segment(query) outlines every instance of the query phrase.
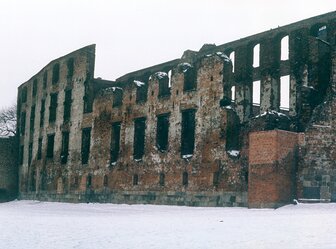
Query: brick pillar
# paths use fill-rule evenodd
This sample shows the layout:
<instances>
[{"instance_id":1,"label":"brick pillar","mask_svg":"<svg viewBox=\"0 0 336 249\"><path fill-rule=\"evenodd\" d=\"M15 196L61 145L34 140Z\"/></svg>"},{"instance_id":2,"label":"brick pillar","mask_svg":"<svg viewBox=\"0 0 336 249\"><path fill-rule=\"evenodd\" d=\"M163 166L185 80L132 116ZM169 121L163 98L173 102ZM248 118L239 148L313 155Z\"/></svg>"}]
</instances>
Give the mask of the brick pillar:
<instances>
[{"instance_id":1,"label":"brick pillar","mask_svg":"<svg viewBox=\"0 0 336 249\"><path fill-rule=\"evenodd\" d=\"M248 196L248 206L251 208L275 208L288 203L291 203L296 194L296 163L297 159L296 150L299 138L298 133L296 133L280 130L274 130L270 131L252 132L249 136L249 173Z\"/></svg>"}]
</instances>

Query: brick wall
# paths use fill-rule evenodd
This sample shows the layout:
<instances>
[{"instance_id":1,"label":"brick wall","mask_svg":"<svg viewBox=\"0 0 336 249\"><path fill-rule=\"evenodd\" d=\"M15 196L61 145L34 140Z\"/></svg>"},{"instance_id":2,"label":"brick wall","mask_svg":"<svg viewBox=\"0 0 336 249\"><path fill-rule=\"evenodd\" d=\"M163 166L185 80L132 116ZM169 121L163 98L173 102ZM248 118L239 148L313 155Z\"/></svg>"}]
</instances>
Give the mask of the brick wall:
<instances>
[{"instance_id":1,"label":"brick wall","mask_svg":"<svg viewBox=\"0 0 336 249\"><path fill-rule=\"evenodd\" d=\"M295 179L297 154L296 153L299 134L280 130L273 130L273 131L251 132L249 138L249 175L248 198L248 205L253 208L258 207L277 207L290 202L295 198Z\"/></svg>"},{"instance_id":2,"label":"brick wall","mask_svg":"<svg viewBox=\"0 0 336 249\"><path fill-rule=\"evenodd\" d=\"M9 137L11 138L0 138L0 201L5 201L16 197L17 193L17 174L18 176L17 167L17 153L16 142L15 138Z\"/></svg>"}]
</instances>

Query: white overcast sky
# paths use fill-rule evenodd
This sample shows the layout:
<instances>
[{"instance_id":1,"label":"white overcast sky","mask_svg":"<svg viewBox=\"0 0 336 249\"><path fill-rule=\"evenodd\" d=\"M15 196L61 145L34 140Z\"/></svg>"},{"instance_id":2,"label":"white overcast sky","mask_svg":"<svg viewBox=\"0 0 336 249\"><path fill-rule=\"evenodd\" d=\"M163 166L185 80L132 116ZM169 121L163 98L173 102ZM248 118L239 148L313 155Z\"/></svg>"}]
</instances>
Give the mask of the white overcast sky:
<instances>
[{"instance_id":1,"label":"white overcast sky","mask_svg":"<svg viewBox=\"0 0 336 249\"><path fill-rule=\"evenodd\" d=\"M96 58L95 77L113 80L129 72L181 57L184 51L188 49L197 50L205 43L214 43L218 45L300 20L336 10L336 0L229 0L94 0L0 0L0 108L8 106L16 101L17 87L26 81L52 60L90 44L96 43Z\"/></svg>"}]
</instances>

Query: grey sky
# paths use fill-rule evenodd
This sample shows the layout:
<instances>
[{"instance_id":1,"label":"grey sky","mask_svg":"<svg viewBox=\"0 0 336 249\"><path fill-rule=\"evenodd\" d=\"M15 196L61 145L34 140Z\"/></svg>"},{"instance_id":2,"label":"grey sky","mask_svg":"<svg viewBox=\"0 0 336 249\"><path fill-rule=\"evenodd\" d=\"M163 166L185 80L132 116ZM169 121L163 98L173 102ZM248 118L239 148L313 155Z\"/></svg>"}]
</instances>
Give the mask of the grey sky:
<instances>
[{"instance_id":1,"label":"grey sky","mask_svg":"<svg viewBox=\"0 0 336 249\"><path fill-rule=\"evenodd\" d=\"M336 0L322 0L318 1L308 0L283 0L279 1L267 0L234 0L230 1L218 0L66 0L0 0L0 29L1 35L0 44L1 48L0 59L1 64L0 71L0 108L16 102L17 87L36 73L52 60L79 48L93 43L97 44L95 77L99 77L112 80L126 73L180 57L185 49L198 50L205 43L214 43L218 45L250 35L307 18L335 10Z\"/></svg>"}]
</instances>

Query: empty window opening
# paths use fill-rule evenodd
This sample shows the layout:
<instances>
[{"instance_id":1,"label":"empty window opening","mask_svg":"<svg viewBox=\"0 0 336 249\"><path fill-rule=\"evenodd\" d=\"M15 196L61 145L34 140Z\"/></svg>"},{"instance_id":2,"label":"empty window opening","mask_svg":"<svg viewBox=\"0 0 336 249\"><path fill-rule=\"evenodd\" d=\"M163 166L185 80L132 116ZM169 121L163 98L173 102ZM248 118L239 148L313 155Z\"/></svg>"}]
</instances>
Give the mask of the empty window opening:
<instances>
[{"instance_id":1,"label":"empty window opening","mask_svg":"<svg viewBox=\"0 0 336 249\"><path fill-rule=\"evenodd\" d=\"M66 90L65 93L64 110L64 117L63 115L64 122L66 122L70 121L71 113L72 96L72 90L70 89L68 90Z\"/></svg>"},{"instance_id":2,"label":"empty window opening","mask_svg":"<svg viewBox=\"0 0 336 249\"><path fill-rule=\"evenodd\" d=\"M323 26L322 26L319 28L317 33L317 37L325 41L327 41L327 26L325 25Z\"/></svg>"},{"instance_id":3,"label":"empty window opening","mask_svg":"<svg viewBox=\"0 0 336 249\"><path fill-rule=\"evenodd\" d=\"M113 107L120 107L122 105L123 95L123 90L118 88L117 87L113 93Z\"/></svg>"},{"instance_id":4,"label":"empty window opening","mask_svg":"<svg viewBox=\"0 0 336 249\"><path fill-rule=\"evenodd\" d=\"M169 70L167 76L168 74L168 87L171 88L172 84L172 70Z\"/></svg>"},{"instance_id":5,"label":"empty window opening","mask_svg":"<svg viewBox=\"0 0 336 249\"><path fill-rule=\"evenodd\" d=\"M52 84L54 84L58 83L59 80L60 66L58 63L54 65L53 68L52 80Z\"/></svg>"},{"instance_id":6,"label":"empty window opening","mask_svg":"<svg viewBox=\"0 0 336 249\"><path fill-rule=\"evenodd\" d=\"M253 51L253 67L255 68L260 66L260 44L258 44L254 46Z\"/></svg>"},{"instance_id":7,"label":"empty window opening","mask_svg":"<svg viewBox=\"0 0 336 249\"><path fill-rule=\"evenodd\" d=\"M25 131L26 119L26 112L22 112L20 118L20 134L23 135L24 135Z\"/></svg>"},{"instance_id":8,"label":"empty window opening","mask_svg":"<svg viewBox=\"0 0 336 249\"><path fill-rule=\"evenodd\" d=\"M33 82L32 95L32 97L35 97L37 93L38 81L36 78Z\"/></svg>"},{"instance_id":9,"label":"empty window opening","mask_svg":"<svg viewBox=\"0 0 336 249\"><path fill-rule=\"evenodd\" d=\"M28 153L29 151L28 156L28 165L30 166L31 165L32 157L33 143L30 143L29 145L29 149Z\"/></svg>"},{"instance_id":10,"label":"empty window opening","mask_svg":"<svg viewBox=\"0 0 336 249\"><path fill-rule=\"evenodd\" d=\"M164 186L165 184L165 174L164 173L160 173L159 178L159 184L160 186Z\"/></svg>"},{"instance_id":11,"label":"empty window opening","mask_svg":"<svg viewBox=\"0 0 336 249\"><path fill-rule=\"evenodd\" d=\"M169 78L168 77L164 77L158 80L159 86L159 90L158 97L162 97L169 96L170 94Z\"/></svg>"},{"instance_id":12,"label":"empty window opening","mask_svg":"<svg viewBox=\"0 0 336 249\"><path fill-rule=\"evenodd\" d=\"M21 166L23 164L24 152L24 147L22 144L20 147L20 151L19 151L20 153L19 158L19 162Z\"/></svg>"},{"instance_id":13,"label":"empty window opening","mask_svg":"<svg viewBox=\"0 0 336 249\"><path fill-rule=\"evenodd\" d=\"M289 37L288 35L284 37L281 40L281 60L284 61L289 59Z\"/></svg>"},{"instance_id":14,"label":"empty window opening","mask_svg":"<svg viewBox=\"0 0 336 249\"><path fill-rule=\"evenodd\" d=\"M55 135L53 134L49 135L47 137L47 158L53 158L54 154L54 139Z\"/></svg>"},{"instance_id":15,"label":"empty window opening","mask_svg":"<svg viewBox=\"0 0 336 249\"><path fill-rule=\"evenodd\" d=\"M45 109L45 99L42 99L41 102L40 117L40 127L43 127L44 123Z\"/></svg>"},{"instance_id":16,"label":"empty window opening","mask_svg":"<svg viewBox=\"0 0 336 249\"><path fill-rule=\"evenodd\" d=\"M78 176L75 176L73 180L73 186L76 187L78 186L79 182Z\"/></svg>"},{"instance_id":17,"label":"empty window opening","mask_svg":"<svg viewBox=\"0 0 336 249\"><path fill-rule=\"evenodd\" d=\"M185 70L184 71L184 89L182 90L186 91L195 90L197 88L196 81L197 81L196 77L197 75L195 69L192 67Z\"/></svg>"},{"instance_id":18,"label":"empty window opening","mask_svg":"<svg viewBox=\"0 0 336 249\"><path fill-rule=\"evenodd\" d=\"M290 76L288 75L280 78L280 109L288 110L289 109L290 95Z\"/></svg>"},{"instance_id":19,"label":"empty window opening","mask_svg":"<svg viewBox=\"0 0 336 249\"><path fill-rule=\"evenodd\" d=\"M103 182L103 186L106 187L108 186L108 176L106 175L104 175Z\"/></svg>"},{"instance_id":20,"label":"empty window opening","mask_svg":"<svg viewBox=\"0 0 336 249\"><path fill-rule=\"evenodd\" d=\"M81 156L82 164L87 164L89 159L90 151L90 145L91 131L91 127L89 128L84 128L82 131L82 139L81 152Z\"/></svg>"},{"instance_id":21,"label":"empty window opening","mask_svg":"<svg viewBox=\"0 0 336 249\"><path fill-rule=\"evenodd\" d=\"M84 103L84 107L83 109L84 113L88 113L92 112L93 100L90 93L93 92L90 90L92 90L90 86L87 81L85 82L84 83L84 98L83 96Z\"/></svg>"},{"instance_id":22,"label":"empty window opening","mask_svg":"<svg viewBox=\"0 0 336 249\"><path fill-rule=\"evenodd\" d=\"M162 114L157 116L157 127L156 144L159 151L166 151L168 147L168 142L169 124L169 113L165 114Z\"/></svg>"},{"instance_id":23,"label":"empty window opening","mask_svg":"<svg viewBox=\"0 0 336 249\"><path fill-rule=\"evenodd\" d=\"M49 115L49 123L55 122L56 118L57 110L57 104L58 94L56 93L52 93L54 94L50 94L50 98Z\"/></svg>"},{"instance_id":24,"label":"empty window opening","mask_svg":"<svg viewBox=\"0 0 336 249\"><path fill-rule=\"evenodd\" d=\"M90 175L88 175L86 180L86 184L87 188L93 187L92 186L92 176Z\"/></svg>"},{"instance_id":25,"label":"empty window opening","mask_svg":"<svg viewBox=\"0 0 336 249\"><path fill-rule=\"evenodd\" d=\"M30 120L30 132L32 132L33 134L34 130L35 116L35 105L33 105L32 107L31 105Z\"/></svg>"},{"instance_id":26,"label":"empty window opening","mask_svg":"<svg viewBox=\"0 0 336 249\"><path fill-rule=\"evenodd\" d=\"M188 184L188 173L186 172L184 172L182 176L182 182L183 186L187 186Z\"/></svg>"},{"instance_id":27,"label":"empty window opening","mask_svg":"<svg viewBox=\"0 0 336 249\"><path fill-rule=\"evenodd\" d=\"M210 81L213 81L213 76L210 76Z\"/></svg>"},{"instance_id":28,"label":"empty window opening","mask_svg":"<svg viewBox=\"0 0 336 249\"><path fill-rule=\"evenodd\" d=\"M138 177L139 178L137 174L134 174L133 177L133 184L134 186L138 185L138 179L139 181Z\"/></svg>"},{"instance_id":29,"label":"empty window opening","mask_svg":"<svg viewBox=\"0 0 336 249\"><path fill-rule=\"evenodd\" d=\"M61 164L66 164L68 160L69 148L69 132L65 131L66 132L62 132L62 139L61 156L60 154L61 158Z\"/></svg>"},{"instance_id":30,"label":"empty window opening","mask_svg":"<svg viewBox=\"0 0 336 249\"><path fill-rule=\"evenodd\" d=\"M46 89L48 77L48 71L45 71L43 75L43 89Z\"/></svg>"},{"instance_id":31,"label":"empty window opening","mask_svg":"<svg viewBox=\"0 0 336 249\"><path fill-rule=\"evenodd\" d=\"M180 91L176 90L176 96L178 96L179 92Z\"/></svg>"},{"instance_id":32,"label":"empty window opening","mask_svg":"<svg viewBox=\"0 0 336 249\"><path fill-rule=\"evenodd\" d=\"M133 151L133 155L135 160L138 160L142 158L144 154L145 142L145 136L146 122L146 118L142 117L143 118L138 118L134 120L134 138Z\"/></svg>"},{"instance_id":33,"label":"empty window opening","mask_svg":"<svg viewBox=\"0 0 336 249\"><path fill-rule=\"evenodd\" d=\"M181 153L182 157L185 155L189 155L193 154L194 150L195 136L195 109L190 109L182 111L182 121L181 142Z\"/></svg>"},{"instance_id":34,"label":"empty window opening","mask_svg":"<svg viewBox=\"0 0 336 249\"><path fill-rule=\"evenodd\" d=\"M136 93L136 103L143 103L147 101L148 84L149 83L144 83L146 84L138 85L137 84Z\"/></svg>"},{"instance_id":35,"label":"empty window opening","mask_svg":"<svg viewBox=\"0 0 336 249\"><path fill-rule=\"evenodd\" d=\"M231 89L231 100L234 102L236 98L236 95L235 86L232 86Z\"/></svg>"},{"instance_id":36,"label":"empty window opening","mask_svg":"<svg viewBox=\"0 0 336 249\"><path fill-rule=\"evenodd\" d=\"M70 58L69 60L68 58L67 64L67 68L68 72L67 73L67 77L68 79L72 79L74 72L74 58Z\"/></svg>"},{"instance_id":37,"label":"empty window opening","mask_svg":"<svg viewBox=\"0 0 336 249\"><path fill-rule=\"evenodd\" d=\"M256 81L254 81L253 84L253 94L252 98L253 102L253 105L258 105L259 107L260 103L260 80Z\"/></svg>"},{"instance_id":38,"label":"empty window opening","mask_svg":"<svg viewBox=\"0 0 336 249\"><path fill-rule=\"evenodd\" d=\"M110 153L110 160L111 164L116 162L118 160L120 148L120 134L121 124L120 122L116 122L112 124L111 136Z\"/></svg>"},{"instance_id":39,"label":"empty window opening","mask_svg":"<svg viewBox=\"0 0 336 249\"><path fill-rule=\"evenodd\" d=\"M218 172L214 172L213 175L213 186L217 187L219 184L219 172L217 171Z\"/></svg>"},{"instance_id":40,"label":"empty window opening","mask_svg":"<svg viewBox=\"0 0 336 249\"><path fill-rule=\"evenodd\" d=\"M235 52L234 51L230 53L229 57L232 63L232 73L236 72L235 71Z\"/></svg>"},{"instance_id":41,"label":"empty window opening","mask_svg":"<svg viewBox=\"0 0 336 249\"><path fill-rule=\"evenodd\" d=\"M27 87L23 87L21 93L21 102L24 103L27 101Z\"/></svg>"},{"instance_id":42,"label":"empty window opening","mask_svg":"<svg viewBox=\"0 0 336 249\"><path fill-rule=\"evenodd\" d=\"M40 160L41 160L42 156L42 143L43 139L41 138L39 138L38 143L38 144L37 159Z\"/></svg>"}]
</instances>

